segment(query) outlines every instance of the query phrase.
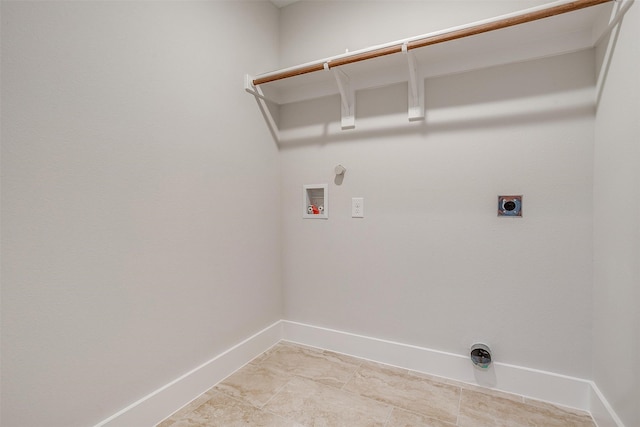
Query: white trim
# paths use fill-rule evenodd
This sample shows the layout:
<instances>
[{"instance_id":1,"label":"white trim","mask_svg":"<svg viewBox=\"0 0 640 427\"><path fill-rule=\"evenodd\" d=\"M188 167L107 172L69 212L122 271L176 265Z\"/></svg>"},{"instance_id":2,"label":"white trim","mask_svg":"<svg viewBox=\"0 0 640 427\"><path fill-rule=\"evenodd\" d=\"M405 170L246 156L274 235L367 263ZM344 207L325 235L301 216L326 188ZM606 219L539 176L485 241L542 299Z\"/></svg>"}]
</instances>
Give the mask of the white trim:
<instances>
[{"instance_id":1,"label":"white trim","mask_svg":"<svg viewBox=\"0 0 640 427\"><path fill-rule=\"evenodd\" d=\"M598 427L625 427L624 424L617 415L607 400L594 382L591 382L590 407L590 412Z\"/></svg>"},{"instance_id":2,"label":"white trim","mask_svg":"<svg viewBox=\"0 0 640 427\"><path fill-rule=\"evenodd\" d=\"M496 362L484 372L474 367L467 356L445 352L346 332L289 321L282 321L283 339L294 342L350 355L429 374L553 403L586 411L590 411L591 381L544 371Z\"/></svg>"},{"instance_id":3,"label":"white trim","mask_svg":"<svg viewBox=\"0 0 640 427\"><path fill-rule=\"evenodd\" d=\"M211 359L144 397L106 419L95 425L95 427L113 427L150 426L155 425L171 415L175 411L209 389L281 340L281 321L277 321L266 328Z\"/></svg>"},{"instance_id":4,"label":"white trim","mask_svg":"<svg viewBox=\"0 0 640 427\"><path fill-rule=\"evenodd\" d=\"M553 403L590 412L599 427L625 427L594 382L582 379L545 371L496 362L486 371L475 368L466 356L352 333L285 320L280 320L123 409L93 427L105 427L153 426L242 367L251 360L282 340L288 341L341 353L399 367Z\"/></svg>"}]
</instances>

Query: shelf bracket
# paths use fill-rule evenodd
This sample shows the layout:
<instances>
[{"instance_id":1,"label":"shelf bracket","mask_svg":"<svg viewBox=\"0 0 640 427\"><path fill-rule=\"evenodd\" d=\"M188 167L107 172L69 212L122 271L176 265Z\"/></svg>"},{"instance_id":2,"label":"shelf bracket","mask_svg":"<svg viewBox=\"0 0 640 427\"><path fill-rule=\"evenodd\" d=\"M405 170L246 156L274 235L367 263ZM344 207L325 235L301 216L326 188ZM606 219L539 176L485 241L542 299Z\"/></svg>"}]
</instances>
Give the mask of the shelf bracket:
<instances>
[{"instance_id":1,"label":"shelf bracket","mask_svg":"<svg viewBox=\"0 0 640 427\"><path fill-rule=\"evenodd\" d=\"M413 121L424 120L425 115L424 84L424 80L420 74L418 64L413 53L408 51L406 42L402 46L402 52L407 55L409 73L408 90L408 120Z\"/></svg>"},{"instance_id":2,"label":"shelf bracket","mask_svg":"<svg viewBox=\"0 0 640 427\"><path fill-rule=\"evenodd\" d=\"M594 39L593 45L596 46L606 37L610 34L615 26L620 22L627 11L634 1L635 0L614 0L615 7L613 7L609 21L607 25L601 32L598 37Z\"/></svg>"},{"instance_id":3,"label":"shelf bracket","mask_svg":"<svg viewBox=\"0 0 640 427\"><path fill-rule=\"evenodd\" d=\"M244 83L245 91L253 95L268 125L270 131L274 139L278 142L280 141L280 131L267 103L271 101L265 96L261 88L253 84L254 77L246 73Z\"/></svg>"},{"instance_id":4,"label":"shelf bracket","mask_svg":"<svg viewBox=\"0 0 640 427\"><path fill-rule=\"evenodd\" d=\"M355 128L355 92L352 88L349 78L344 72L336 68L331 70L335 78L341 97L341 128L344 130Z\"/></svg>"}]
</instances>

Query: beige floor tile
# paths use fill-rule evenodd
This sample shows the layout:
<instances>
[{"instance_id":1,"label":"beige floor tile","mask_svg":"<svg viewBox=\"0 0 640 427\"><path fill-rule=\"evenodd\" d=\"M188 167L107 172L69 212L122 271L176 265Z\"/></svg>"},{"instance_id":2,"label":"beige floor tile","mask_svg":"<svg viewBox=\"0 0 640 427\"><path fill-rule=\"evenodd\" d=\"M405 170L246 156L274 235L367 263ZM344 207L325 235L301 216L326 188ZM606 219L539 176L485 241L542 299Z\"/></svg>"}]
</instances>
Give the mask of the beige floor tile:
<instances>
[{"instance_id":1,"label":"beige floor tile","mask_svg":"<svg viewBox=\"0 0 640 427\"><path fill-rule=\"evenodd\" d=\"M518 395L484 387L477 385L463 382L455 380L418 372L414 371L409 371L410 375L414 375L418 377L426 378L436 382L440 382L471 390L478 391L488 394L520 402L524 402L524 398L520 395Z\"/></svg>"},{"instance_id":2,"label":"beige floor tile","mask_svg":"<svg viewBox=\"0 0 640 427\"><path fill-rule=\"evenodd\" d=\"M558 411L565 412L571 414L591 420L590 414L584 411L572 408L564 407L546 402L528 398L525 398L523 402L529 405L543 408L547 408L554 411Z\"/></svg>"},{"instance_id":3,"label":"beige floor tile","mask_svg":"<svg viewBox=\"0 0 640 427\"><path fill-rule=\"evenodd\" d=\"M460 407L460 416L457 423L461 427L529 427L533 426L556 427L595 427L590 417L579 416L555 407L538 407L475 391L463 389Z\"/></svg>"},{"instance_id":4,"label":"beige floor tile","mask_svg":"<svg viewBox=\"0 0 640 427\"><path fill-rule=\"evenodd\" d=\"M249 364L226 379L215 387L216 390L251 404L257 407L261 407L281 388L293 377L291 375L281 371L274 371L260 364L257 365Z\"/></svg>"},{"instance_id":5,"label":"beige floor tile","mask_svg":"<svg viewBox=\"0 0 640 427\"><path fill-rule=\"evenodd\" d=\"M457 418L461 388L440 382L436 382L410 374L404 370L371 363L363 363L349 382L345 385L344 390L378 400L406 410L448 422L455 423Z\"/></svg>"},{"instance_id":6,"label":"beige floor tile","mask_svg":"<svg viewBox=\"0 0 640 427\"><path fill-rule=\"evenodd\" d=\"M525 402L522 396L497 390L482 387L470 384L463 384L462 388L472 391L476 391L488 395L498 397L505 399L510 400L521 403Z\"/></svg>"},{"instance_id":7,"label":"beige floor tile","mask_svg":"<svg viewBox=\"0 0 640 427\"><path fill-rule=\"evenodd\" d=\"M387 424L386 427L456 427L456 425L454 424L442 421L422 415L406 411L398 408L394 408Z\"/></svg>"},{"instance_id":8,"label":"beige floor tile","mask_svg":"<svg viewBox=\"0 0 640 427\"><path fill-rule=\"evenodd\" d=\"M403 376L410 375L414 375L419 374L415 371L410 371L407 369L385 364L372 361L363 361L360 366L364 368L369 368L375 370L380 370L392 375L398 375Z\"/></svg>"},{"instance_id":9,"label":"beige floor tile","mask_svg":"<svg viewBox=\"0 0 640 427\"><path fill-rule=\"evenodd\" d=\"M259 364L268 358L272 353L276 351L283 346L281 341L270 348L266 351L257 356L248 363L254 365Z\"/></svg>"},{"instance_id":10,"label":"beige floor tile","mask_svg":"<svg viewBox=\"0 0 640 427\"><path fill-rule=\"evenodd\" d=\"M235 427L245 426L266 427L301 427L300 425L273 414L262 411L248 404L239 401L220 393L213 393L210 399L191 412L176 420L172 424L168 424L167 427Z\"/></svg>"},{"instance_id":11,"label":"beige floor tile","mask_svg":"<svg viewBox=\"0 0 640 427\"><path fill-rule=\"evenodd\" d=\"M274 372L280 372L284 375L295 376L299 376L337 387L342 387L353 374L358 367L360 363L358 359L331 352L288 344L281 346L266 359L261 362L260 366Z\"/></svg>"},{"instance_id":12,"label":"beige floor tile","mask_svg":"<svg viewBox=\"0 0 640 427\"><path fill-rule=\"evenodd\" d=\"M160 427L251 426L290 427L341 426L432 427L596 427L588 413L468 384L364 360L340 354L286 342L280 342L208 392L200 396L157 426Z\"/></svg>"},{"instance_id":13,"label":"beige floor tile","mask_svg":"<svg viewBox=\"0 0 640 427\"><path fill-rule=\"evenodd\" d=\"M294 379L281 390L263 409L298 422L308 427L318 427L322 426L333 427L365 427L384 426L392 407L382 403L343 391L337 388L299 377Z\"/></svg>"},{"instance_id":14,"label":"beige floor tile","mask_svg":"<svg viewBox=\"0 0 640 427\"><path fill-rule=\"evenodd\" d=\"M428 379L434 382L438 382L452 385L460 387L466 384L462 382L442 377L437 376L430 374L414 371L408 370L408 374Z\"/></svg>"},{"instance_id":15,"label":"beige floor tile","mask_svg":"<svg viewBox=\"0 0 640 427\"><path fill-rule=\"evenodd\" d=\"M345 363L352 365L360 366L364 361L364 360L356 357L343 354L334 352L327 350L323 350L322 353L328 358L332 360L339 360Z\"/></svg>"},{"instance_id":16,"label":"beige floor tile","mask_svg":"<svg viewBox=\"0 0 640 427\"><path fill-rule=\"evenodd\" d=\"M195 410L200 406L212 398L214 391L209 391L199 396L177 411L164 421L157 425L157 427L168 427L174 424L179 419Z\"/></svg>"}]
</instances>

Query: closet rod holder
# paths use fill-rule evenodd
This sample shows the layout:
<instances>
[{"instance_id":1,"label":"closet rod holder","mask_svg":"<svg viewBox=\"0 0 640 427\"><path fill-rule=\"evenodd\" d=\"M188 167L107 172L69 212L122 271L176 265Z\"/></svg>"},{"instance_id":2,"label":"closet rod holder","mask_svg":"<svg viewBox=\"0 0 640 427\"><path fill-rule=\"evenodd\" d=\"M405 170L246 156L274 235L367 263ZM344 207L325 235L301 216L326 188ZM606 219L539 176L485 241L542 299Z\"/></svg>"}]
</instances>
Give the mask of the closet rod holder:
<instances>
[{"instance_id":1,"label":"closet rod holder","mask_svg":"<svg viewBox=\"0 0 640 427\"><path fill-rule=\"evenodd\" d=\"M276 81L296 76L315 72L402 52L480 34L526 23L610 2L615 0L575 0L573 1L559 1L547 6L542 6L524 10L513 14L504 15L488 20L482 21L424 35L390 44L340 55L314 63L310 63L263 75L252 80L254 86Z\"/></svg>"}]
</instances>

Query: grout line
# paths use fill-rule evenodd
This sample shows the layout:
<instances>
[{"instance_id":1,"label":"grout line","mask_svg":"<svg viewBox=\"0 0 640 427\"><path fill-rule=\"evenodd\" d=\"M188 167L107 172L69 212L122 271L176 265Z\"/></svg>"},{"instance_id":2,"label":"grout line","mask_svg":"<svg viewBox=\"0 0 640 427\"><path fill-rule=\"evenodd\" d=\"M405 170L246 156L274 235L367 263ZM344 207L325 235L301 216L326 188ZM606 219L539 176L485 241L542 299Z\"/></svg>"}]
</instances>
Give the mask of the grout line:
<instances>
[{"instance_id":1,"label":"grout line","mask_svg":"<svg viewBox=\"0 0 640 427\"><path fill-rule=\"evenodd\" d=\"M297 376L294 375L293 377L289 378L289 380L276 391L265 403L261 405L260 409L262 409L266 407L269 402L275 398L286 386L290 384L291 381L297 377Z\"/></svg>"},{"instance_id":2,"label":"grout line","mask_svg":"<svg viewBox=\"0 0 640 427\"><path fill-rule=\"evenodd\" d=\"M391 419L391 416L396 407L395 406L391 406L385 422L384 427L388 427Z\"/></svg>"},{"instance_id":3,"label":"grout line","mask_svg":"<svg viewBox=\"0 0 640 427\"><path fill-rule=\"evenodd\" d=\"M270 414L276 417L285 421L289 421L294 423L299 426L306 427L305 425L293 418L288 418L268 410L263 409L259 409L261 412Z\"/></svg>"},{"instance_id":4,"label":"grout line","mask_svg":"<svg viewBox=\"0 0 640 427\"><path fill-rule=\"evenodd\" d=\"M362 364L358 365L340 388L340 390L347 391L345 390L344 390L346 386L355 376L360 369L361 367L361 365Z\"/></svg>"},{"instance_id":5,"label":"grout line","mask_svg":"<svg viewBox=\"0 0 640 427\"><path fill-rule=\"evenodd\" d=\"M227 393L222 390L217 389L213 391L218 394L222 395L235 401L251 407L260 410L261 408L250 402L241 398L242 397L233 396Z\"/></svg>"},{"instance_id":6,"label":"grout line","mask_svg":"<svg viewBox=\"0 0 640 427\"><path fill-rule=\"evenodd\" d=\"M462 397L463 389L462 387L459 387L460 393L458 405L458 409L456 419L455 425L458 426L460 422L461 408Z\"/></svg>"},{"instance_id":7,"label":"grout line","mask_svg":"<svg viewBox=\"0 0 640 427\"><path fill-rule=\"evenodd\" d=\"M261 406L257 406L254 404L236 396L232 396L220 390L214 390L215 393L222 395L242 404L249 406L255 409L260 412L264 413L268 413L277 417L284 420L294 422L299 425L304 427L302 423L299 422L294 419L284 417L271 411L264 409L267 403L272 400L275 395L279 393L290 381L289 380L286 384L279 388L279 390L272 396Z\"/></svg>"}]
</instances>

